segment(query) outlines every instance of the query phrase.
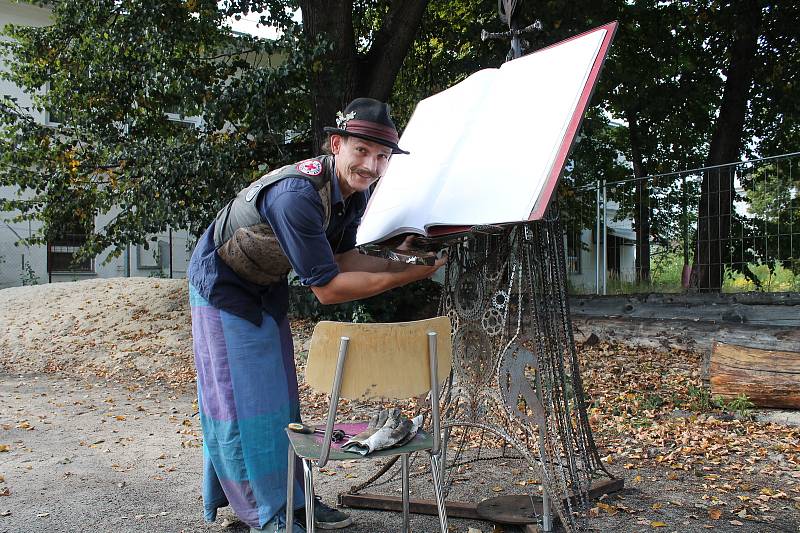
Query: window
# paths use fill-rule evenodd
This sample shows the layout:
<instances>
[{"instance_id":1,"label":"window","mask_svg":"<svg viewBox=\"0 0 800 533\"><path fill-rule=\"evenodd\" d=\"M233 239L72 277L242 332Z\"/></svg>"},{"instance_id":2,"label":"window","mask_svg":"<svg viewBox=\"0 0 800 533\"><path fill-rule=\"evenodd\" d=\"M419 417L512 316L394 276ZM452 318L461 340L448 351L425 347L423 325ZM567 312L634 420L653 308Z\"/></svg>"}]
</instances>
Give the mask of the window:
<instances>
[{"instance_id":1,"label":"window","mask_svg":"<svg viewBox=\"0 0 800 533\"><path fill-rule=\"evenodd\" d=\"M200 126L200 118L195 116L186 116L182 114L180 106L176 105L169 107L166 112L168 119L180 127L188 129L196 128Z\"/></svg>"},{"instance_id":2,"label":"window","mask_svg":"<svg viewBox=\"0 0 800 533\"><path fill-rule=\"evenodd\" d=\"M48 242L48 272L52 273L59 272L70 272L75 273L77 272L94 273L94 260L91 258L85 258L75 262L75 254L78 250L87 240L88 232L75 223L59 237Z\"/></svg>"},{"instance_id":3,"label":"window","mask_svg":"<svg viewBox=\"0 0 800 533\"><path fill-rule=\"evenodd\" d=\"M568 230L566 236L567 245L566 248L567 274L581 274L581 257L582 253L581 230Z\"/></svg>"},{"instance_id":4,"label":"window","mask_svg":"<svg viewBox=\"0 0 800 533\"><path fill-rule=\"evenodd\" d=\"M64 123L65 119L65 115L57 109L47 109L46 112L46 124L55 125Z\"/></svg>"}]
</instances>

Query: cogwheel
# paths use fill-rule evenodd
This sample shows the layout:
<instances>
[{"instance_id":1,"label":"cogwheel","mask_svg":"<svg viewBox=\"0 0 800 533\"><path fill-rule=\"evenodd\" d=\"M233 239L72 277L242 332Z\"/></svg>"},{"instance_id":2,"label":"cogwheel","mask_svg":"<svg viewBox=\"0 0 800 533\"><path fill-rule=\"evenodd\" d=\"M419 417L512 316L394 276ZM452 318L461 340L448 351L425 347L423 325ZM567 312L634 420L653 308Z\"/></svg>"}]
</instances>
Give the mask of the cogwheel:
<instances>
[{"instance_id":1,"label":"cogwheel","mask_svg":"<svg viewBox=\"0 0 800 533\"><path fill-rule=\"evenodd\" d=\"M493 337L497 336L503 333L504 329L503 316L499 310L493 307L485 312L481 320L481 326L487 334Z\"/></svg>"},{"instance_id":2,"label":"cogwheel","mask_svg":"<svg viewBox=\"0 0 800 533\"><path fill-rule=\"evenodd\" d=\"M485 304L485 286L483 280L473 272L466 272L459 277L454 292L454 300L455 308L458 313L459 317L469 320L477 320L482 315Z\"/></svg>"},{"instance_id":3,"label":"cogwheel","mask_svg":"<svg viewBox=\"0 0 800 533\"><path fill-rule=\"evenodd\" d=\"M509 302L509 296L507 292L502 290L496 292L492 297L491 301L494 308L498 310L502 310L506 308Z\"/></svg>"}]
</instances>

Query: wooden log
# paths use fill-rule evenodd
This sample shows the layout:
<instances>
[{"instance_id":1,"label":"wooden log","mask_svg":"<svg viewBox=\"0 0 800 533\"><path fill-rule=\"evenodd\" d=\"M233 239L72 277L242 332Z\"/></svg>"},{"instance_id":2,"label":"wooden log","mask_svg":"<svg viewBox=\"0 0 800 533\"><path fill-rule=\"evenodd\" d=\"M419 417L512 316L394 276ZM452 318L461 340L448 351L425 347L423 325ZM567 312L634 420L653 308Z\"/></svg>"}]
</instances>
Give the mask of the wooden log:
<instances>
[{"instance_id":1,"label":"wooden log","mask_svg":"<svg viewBox=\"0 0 800 533\"><path fill-rule=\"evenodd\" d=\"M702 321L682 320L667 320L612 317L596 317L572 316L572 323L576 342L581 343L589 339L593 334L601 340L648 348L668 349L672 348L710 352L713 340L722 340L730 344L743 345L782 351L800 351L800 328L779 324L772 327L743 324L721 325Z\"/></svg>"},{"instance_id":2,"label":"wooden log","mask_svg":"<svg viewBox=\"0 0 800 533\"><path fill-rule=\"evenodd\" d=\"M619 296L571 296L569 300L571 314L575 317L616 317L663 320L686 320L723 325L747 324L767 326L800 327L800 295L792 293L768 294L763 295L743 294L690 295L686 294L650 294Z\"/></svg>"},{"instance_id":3,"label":"wooden log","mask_svg":"<svg viewBox=\"0 0 800 533\"><path fill-rule=\"evenodd\" d=\"M712 395L732 400L742 394L746 395L756 406L763 407L800 409L800 352L768 350L719 342L713 342L709 368L709 375Z\"/></svg>"}]
</instances>

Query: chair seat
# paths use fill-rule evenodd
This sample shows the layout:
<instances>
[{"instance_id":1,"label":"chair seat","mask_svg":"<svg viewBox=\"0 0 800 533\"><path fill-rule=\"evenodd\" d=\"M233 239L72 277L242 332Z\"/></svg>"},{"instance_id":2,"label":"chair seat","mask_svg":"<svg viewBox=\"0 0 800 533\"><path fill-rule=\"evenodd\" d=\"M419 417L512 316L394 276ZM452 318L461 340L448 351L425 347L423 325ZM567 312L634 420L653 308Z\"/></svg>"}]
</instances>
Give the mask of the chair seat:
<instances>
[{"instance_id":1,"label":"chair seat","mask_svg":"<svg viewBox=\"0 0 800 533\"><path fill-rule=\"evenodd\" d=\"M341 446L346 443L347 439L338 443L332 443L330 451L329 460L340 461L401 455L422 450L430 450L433 446L433 436L420 428L412 440L402 446L375 451L365 456L360 454L341 450ZM322 440L324 439L324 434L307 434L299 433L286 429L290 442L297 456L307 459L318 459L320 456ZM355 434L367 428L367 422L352 424L338 424L333 427L340 429L349 434ZM323 430L325 426L314 426Z\"/></svg>"}]
</instances>

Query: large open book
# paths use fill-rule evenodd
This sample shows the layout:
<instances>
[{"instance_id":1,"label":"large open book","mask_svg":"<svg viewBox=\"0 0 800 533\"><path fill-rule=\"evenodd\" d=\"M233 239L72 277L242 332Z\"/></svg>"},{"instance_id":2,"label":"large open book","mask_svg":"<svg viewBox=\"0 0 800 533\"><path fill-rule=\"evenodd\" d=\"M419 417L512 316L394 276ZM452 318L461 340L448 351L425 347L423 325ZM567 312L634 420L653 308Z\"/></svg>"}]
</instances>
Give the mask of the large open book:
<instances>
[{"instance_id":1,"label":"large open book","mask_svg":"<svg viewBox=\"0 0 800 533\"><path fill-rule=\"evenodd\" d=\"M562 171L616 28L615 21L504 64L498 69L482 69L454 86L421 101L417 106L400 140L400 146L410 151L410 155L395 155L371 198L358 232L358 245L382 242L395 236L408 233L432 236L459 232L477 225L493 225L540 219L545 212Z\"/></svg>"}]
</instances>

